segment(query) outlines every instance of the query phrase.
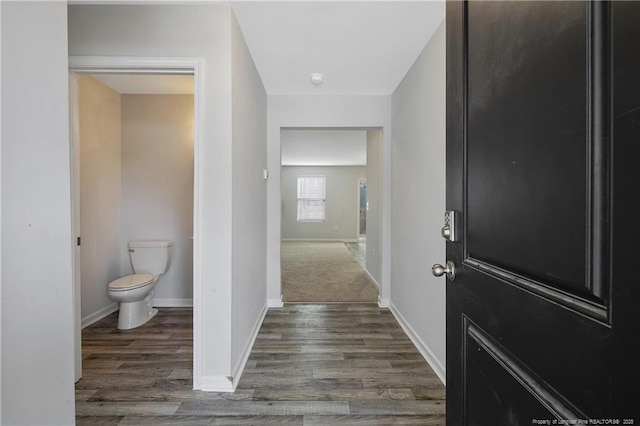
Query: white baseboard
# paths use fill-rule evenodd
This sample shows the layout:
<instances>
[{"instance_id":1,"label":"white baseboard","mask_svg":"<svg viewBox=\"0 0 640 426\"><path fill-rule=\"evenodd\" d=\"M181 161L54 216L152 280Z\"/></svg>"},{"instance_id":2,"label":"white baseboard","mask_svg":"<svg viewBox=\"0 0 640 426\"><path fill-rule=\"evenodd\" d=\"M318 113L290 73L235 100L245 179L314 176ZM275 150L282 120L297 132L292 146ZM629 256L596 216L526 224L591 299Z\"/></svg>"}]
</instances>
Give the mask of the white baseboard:
<instances>
[{"instance_id":1,"label":"white baseboard","mask_svg":"<svg viewBox=\"0 0 640 426\"><path fill-rule=\"evenodd\" d=\"M311 238L282 238L281 241L286 242L344 242L357 243L359 239L333 239Z\"/></svg>"},{"instance_id":2,"label":"white baseboard","mask_svg":"<svg viewBox=\"0 0 640 426\"><path fill-rule=\"evenodd\" d=\"M254 326L251 336L248 340L243 353L241 357L232 370L232 376L204 376L200 378L198 390L209 392L234 392L236 388L247 362L260 328L268 311L268 308L265 304Z\"/></svg>"},{"instance_id":3,"label":"white baseboard","mask_svg":"<svg viewBox=\"0 0 640 426\"><path fill-rule=\"evenodd\" d=\"M188 298L154 298L152 303L154 307L193 307L193 298L186 299Z\"/></svg>"},{"instance_id":4,"label":"white baseboard","mask_svg":"<svg viewBox=\"0 0 640 426\"><path fill-rule=\"evenodd\" d=\"M115 302L111 304L89 315L88 315L81 319L81 328L85 328L90 325L106 317L114 312L118 311L119 307L119 302Z\"/></svg>"},{"instance_id":5,"label":"white baseboard","mask_svg":"<svg viewBox=\"0 0 640 426\"><path fill-rule=\"evenodd\" d=\"M444 385L446 386L446 369L429 348L419 337L401 314L393 303L390 303L389 308L392 313L402 328L427 362Z\"/></svg>"},{"instance_id":6,"label":"white baseboard","mask_svg":"<svg viewBox=\"0 0 640 426\"><path fill-rule=\"evenodd\" d=\"M380 290L380 286L378 282L376 280L369 272L366 268L363 268L363 269L371 280L376 286L378 289L379 290Z\"/></svg>"},{"instance_id":7,"label":"white baseboard","mask_svg":"<svg viewBox=\"0 0 640 426\"><path fill-rule=\"evenodd\" d=\"M246 344L242 355L232 370L232 386L234 390L237 386L239 382L256 339L262 324L266 315L268 311L268 307L265 305L262 310L253 328L251 335Z\"/></svg>"},{"instance_id":8,"label":"white baseboard","mask_svg":"<svg viewBox=\"0 0 640 426\"><path fill-rule=\"evenodd\" d=\"M378 306L381 308L389 308L390 304L390 299L386 298L384 298L384 299L379 296L378 297Z\"/></svg>"},{"instance_id":9,"label":"white baseboard","mask_svg":"<svg viewBox=\"0 0 640 426\"><path fill-rule=\"evenodd\" d=\"M205 376L201 377L199 390L210 392L234 392L234 388L231 376Z\"/></svg>"},{"instance_id":10,"label":"white baseboard","mask_svg":"<svg viewBox=\"0 0 640 426\"><path fill-rule=\"evenodd\" d=\"M267 307L270 308L281 308L285 305L281 297L280 299L268 299L267 302Z\"/></svg>"},{"instance_id":11,"label":"white baseboard","mask_svg":"<svg viewBox=\"0 0 640 426\"><path fill-rule=\"evenodd\" d=\"M111 314L119 309L119 302L115 302L91 314L86 316L81 319L81 328L85 328ZM153 299L153 307L193 307L193 299L167 298L161 298L159 299Z\"/></svg>"}]
</instances>

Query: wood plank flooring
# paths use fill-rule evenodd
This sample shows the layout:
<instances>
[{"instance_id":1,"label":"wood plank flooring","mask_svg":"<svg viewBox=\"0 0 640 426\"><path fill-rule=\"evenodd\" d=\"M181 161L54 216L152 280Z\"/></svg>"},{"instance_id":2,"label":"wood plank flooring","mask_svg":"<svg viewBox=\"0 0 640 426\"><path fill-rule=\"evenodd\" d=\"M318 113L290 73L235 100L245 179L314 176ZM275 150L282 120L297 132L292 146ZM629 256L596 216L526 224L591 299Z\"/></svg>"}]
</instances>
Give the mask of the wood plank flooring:
<instances>
[{"instance_id":1,"label":"wood plank flooring","mask_svg":"<svg viewBox=\"0 0 640 426\"><path fill-rule=\"evenodd\" d=\"M78 425L264 425L277 424L300 425L393 425L398 424L445 425L445 389L389 312L371 304L293 305L268 311L235 394L192 391L192 311L188 308L162 308L152 321L134 330L118 331L116 313L83 330L83 377L76 385L76 420Z\"/></svg>"}]
</instances>

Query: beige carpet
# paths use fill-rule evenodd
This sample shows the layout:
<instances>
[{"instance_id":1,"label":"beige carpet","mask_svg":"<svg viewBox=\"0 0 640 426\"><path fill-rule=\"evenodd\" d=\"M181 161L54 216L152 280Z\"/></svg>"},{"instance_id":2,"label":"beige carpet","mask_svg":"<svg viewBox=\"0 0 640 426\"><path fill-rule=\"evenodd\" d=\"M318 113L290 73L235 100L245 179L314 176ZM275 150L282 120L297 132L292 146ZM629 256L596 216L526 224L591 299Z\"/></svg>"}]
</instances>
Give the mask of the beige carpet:
<instances>
[{"instance_id":1,"label":"beige carpet","mask_svg":"<svg viewBox=\"0 0 640 426\"><path fill-rule=\"evenodd\" d=\"M378 296L378 289L371 281L368 275L348 250L342 242L282 242L282 291L285 302L377 302Z\"/></svg>"}]
</instances>

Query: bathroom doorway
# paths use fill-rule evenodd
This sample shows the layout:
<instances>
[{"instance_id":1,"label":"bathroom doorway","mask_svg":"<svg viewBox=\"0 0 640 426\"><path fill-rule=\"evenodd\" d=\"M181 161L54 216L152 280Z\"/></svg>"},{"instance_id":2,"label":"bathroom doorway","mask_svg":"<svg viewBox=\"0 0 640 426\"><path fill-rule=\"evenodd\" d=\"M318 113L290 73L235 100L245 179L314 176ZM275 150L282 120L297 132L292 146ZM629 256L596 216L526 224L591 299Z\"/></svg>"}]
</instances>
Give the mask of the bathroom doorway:
<instances>
[{"instance_id":1,"label":"bathroom doorway","mask_svg":"<svg viewBox=\"0 0 640 426\"><path fill-rule=\"evenodd\" d=\"M117 311L118 305L108 297L106 290L110 280L132 273L125 243L132 240L172 240L174 244L171 266L156 284L153 305L159 307L183 307L196 305L197 271L200 267L198 243L200 217L198 168L200 124L197 76L198 64L186 60L182 71L174 66L168 69L127 66L109 67L88 67L80 61L75 67L71 59L70 81L73 164L74 226L76 245L74 276L76 315L76 381L82 377L82 352L81 329ZM194 375L196 365L194 353Z\"/></svg>"}]
</instances>

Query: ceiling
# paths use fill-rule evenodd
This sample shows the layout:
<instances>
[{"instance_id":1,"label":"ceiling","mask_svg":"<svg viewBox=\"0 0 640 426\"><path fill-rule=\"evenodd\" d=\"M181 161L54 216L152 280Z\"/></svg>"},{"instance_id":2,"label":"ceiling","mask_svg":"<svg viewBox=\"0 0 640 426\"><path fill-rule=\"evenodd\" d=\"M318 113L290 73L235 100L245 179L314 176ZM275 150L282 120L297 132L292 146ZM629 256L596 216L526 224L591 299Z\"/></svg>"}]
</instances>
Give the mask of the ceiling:
<instances>
[{"instance_id":1,"label":"ceiling","mask_svg":"<svg viewBox=\"0 0 640 426\"><path fill-rule=\"evenodd\" d=\"M391 95L445 17L445 5L444 1L257 1L230 0L250 52L268 94L293 94ZM176 94L193 93L193 83L188 76L99 75L94 77L121 93L153 93ZM324 74L324 83L315 86L310 80L311 73ZM135 0L120 1L125 4L140 2ZM157 3L152 0L146 3Z\"/></svg>"},{"instance_id":2,"label":"ceiling","mask_svg":"<svg viewBox=\"0 0 640 426\"><path fill-rule=\"evenodd\" d=\"M445 14L445 3L438 1L287 1L282 2L260 1L251 2L235 1L232 6L249 49L268 94L392 94L444 18ZM310 73L323 73L325 82L317 86L310 82Z\"/></svg>"},{"instance_id":3,"label":"ceiling","mask_svg":"<svg viewBox=\"0 0 640 426\"><path fill-rule=\"evenodd\" d=\"M348 95L391 95L444 19L446 4L442 1L259 1L230 0L247 45L268 94L305 95L309 94ZM282 135L282 165L366 165L366 130L283 130ZM142 75L94 75L95 78L122 94L147 93L193 93L192 76ZM312 84L309 76L313 73L322 73L325 81L320 85Z\"/></svg>"},{"instance_id":4,"label":"ceiling","mask_svg":"<svg viewBox=\"0 0 640 426\"><path fill-rule=\"evenodd\" d=\"M293 130L281 130L281 165L286 166L365 166L367 162L367 130L336 130L330 129L324 130L291 129Z\"/></svg>"}]
</instances>

